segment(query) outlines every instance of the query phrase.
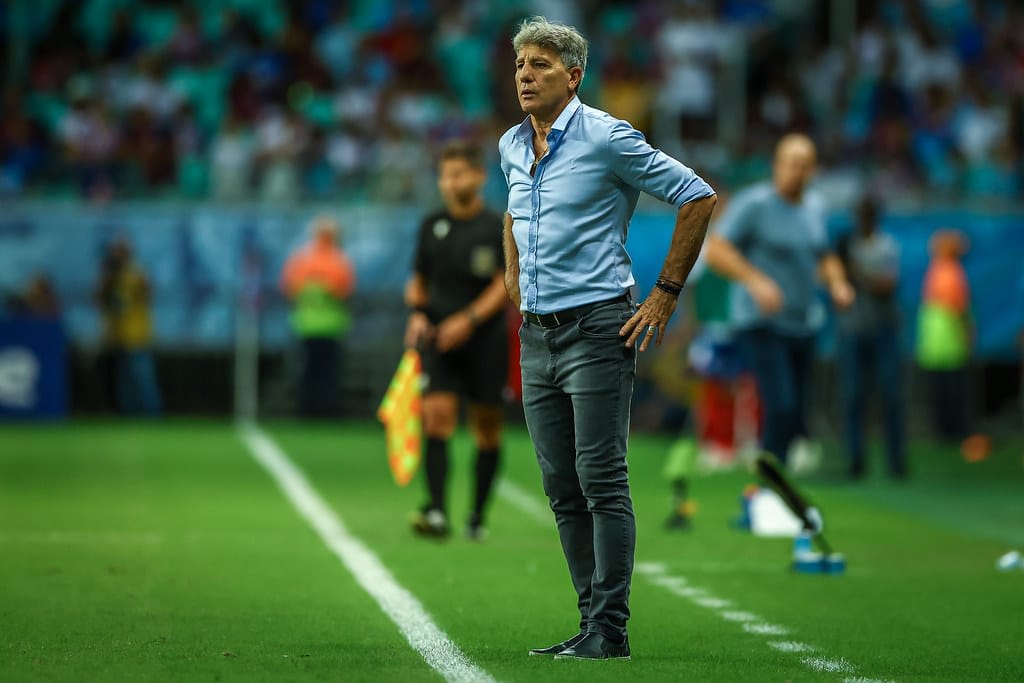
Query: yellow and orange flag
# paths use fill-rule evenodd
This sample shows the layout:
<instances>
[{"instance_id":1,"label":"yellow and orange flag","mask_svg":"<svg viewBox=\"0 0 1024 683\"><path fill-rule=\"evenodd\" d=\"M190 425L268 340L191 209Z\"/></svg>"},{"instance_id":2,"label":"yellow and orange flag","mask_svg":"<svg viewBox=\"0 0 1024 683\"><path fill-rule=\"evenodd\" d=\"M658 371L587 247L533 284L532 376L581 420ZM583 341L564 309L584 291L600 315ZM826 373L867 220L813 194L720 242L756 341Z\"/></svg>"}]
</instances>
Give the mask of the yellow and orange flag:
<instances>
[{"instance_id":1,"label":"yellow and orange flag","mask_svg":"<svg viewBox=\"0 0 1024 683\"><path fill-rule=\"evenodd\" d=\"M413 349L407 349L404 354L377 411L378 419L385 425L389 464L396 483L401 486L407 485L413 477L421 460L422 410L420 378L422 366L419 354Z\"/></svg>"}]
</instances>

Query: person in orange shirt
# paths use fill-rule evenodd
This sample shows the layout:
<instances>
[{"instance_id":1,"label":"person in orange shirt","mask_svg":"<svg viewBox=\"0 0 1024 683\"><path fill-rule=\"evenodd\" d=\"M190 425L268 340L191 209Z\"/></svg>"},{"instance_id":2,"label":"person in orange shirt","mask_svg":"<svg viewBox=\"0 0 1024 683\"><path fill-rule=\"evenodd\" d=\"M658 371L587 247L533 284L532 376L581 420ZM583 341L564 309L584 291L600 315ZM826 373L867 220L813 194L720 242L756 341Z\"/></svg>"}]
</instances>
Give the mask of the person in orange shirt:
<instances>
[{"instance_id":1,"label":"person in orange shirt","mask_svg":"<svg viewBox=\"0 0 1024 683\"><path fill-rule=\"evenodd\" d=\"M340 411L341 341L351 326L351 315L346 304L355 287L355 271L349 259L338 245L340 231L337 221L324 214L313 219L311 226L312 238L289 257L282 274L281 289L293 303L291 321L294 332L302 340L303 356L300 384L300 413L306 417L336 417Z\"/></svg>"},{"instance_id":2,"label":"person in orange shirt","mask_svg":"<svg viewBox=\"0 0 1024 683\"><path fill-rule=\"evenodd\" d=\"M940 436L947 439L962 440L961 449L966 460L973 461L983 459L987 456L989 446L987 436L970 434L968 366L973 343L973 325L970 313L970 293L967 275L961 261L968 248L967 238L955 230L941 230L930 239L931 260L924 279L921 306L919 310L916 352L917 362L929 377L934 426Z\"/></svg>"}]
</instances>

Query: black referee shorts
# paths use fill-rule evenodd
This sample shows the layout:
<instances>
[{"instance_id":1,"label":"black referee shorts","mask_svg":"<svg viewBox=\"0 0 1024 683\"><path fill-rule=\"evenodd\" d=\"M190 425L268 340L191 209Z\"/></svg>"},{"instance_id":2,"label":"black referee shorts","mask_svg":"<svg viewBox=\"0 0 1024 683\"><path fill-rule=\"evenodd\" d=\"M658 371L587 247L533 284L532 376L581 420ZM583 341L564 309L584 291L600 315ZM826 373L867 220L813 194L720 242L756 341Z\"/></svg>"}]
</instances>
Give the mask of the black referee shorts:
<instances>
[{"instance_id":1,"label":"black referee shorts","mask_svg":"<svg viewBox=\"0 0 1024 683\"><path fill-rule=\"evenodd\" d=\"M499 314L495 319L478 328L470 339L461 347L449 352L441 353L429 348L421 353L424 378L423 393L456 393L473 404L500 405L507 378L508 340L504 316Z\"/></svg>"}]
</instances>

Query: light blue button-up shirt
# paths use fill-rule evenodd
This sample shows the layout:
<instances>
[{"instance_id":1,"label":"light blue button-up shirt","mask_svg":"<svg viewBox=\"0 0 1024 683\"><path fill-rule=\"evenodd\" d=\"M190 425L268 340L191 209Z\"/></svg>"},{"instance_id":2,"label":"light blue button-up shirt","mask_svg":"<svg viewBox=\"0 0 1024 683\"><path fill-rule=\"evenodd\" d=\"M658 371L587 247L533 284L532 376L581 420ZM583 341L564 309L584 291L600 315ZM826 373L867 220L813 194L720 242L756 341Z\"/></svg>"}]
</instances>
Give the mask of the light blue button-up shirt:
<instances>
[{"instance_id":1,"label":"light blue button-up shirt","mask_svg":"<svg viewBox=\"0 0 1024 683\"><path fill-rule=\"evenodd\" d=\"M620 296L634 284L630 258L625 248L628 227L641 190L678 208L688 202L715 194L712 188L691 169L653 147L630 124L584 104L575 96L555 121L547 137L548 150L530 176L535 157L532 141L533 131L530 119L504 133L499 142L501 165L509 188L508 209L519 254L521 310L543 314Z\"/></svg>"}]
</instances>

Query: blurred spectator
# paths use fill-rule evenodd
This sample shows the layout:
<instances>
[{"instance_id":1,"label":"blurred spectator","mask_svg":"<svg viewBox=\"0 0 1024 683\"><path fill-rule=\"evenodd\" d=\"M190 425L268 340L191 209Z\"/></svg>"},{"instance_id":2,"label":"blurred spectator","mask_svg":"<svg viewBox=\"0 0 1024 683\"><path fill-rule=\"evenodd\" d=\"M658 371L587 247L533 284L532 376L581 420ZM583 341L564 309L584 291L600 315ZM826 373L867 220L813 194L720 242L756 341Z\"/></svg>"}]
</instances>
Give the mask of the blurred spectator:
<instances>
[{"instance_id":1,"label":"blurred spectator","mask_svg":"<svg viewBox=\"0 0 1024 683\"><path fill-rule=\"evenodd\" d=\"M27 315L37 319L58 320L60 316L60 303L52 282L45 274L36 274L29 282L24 295L24 308Z\"/></svg>"},{"instance_id":2,"label":"blurred spectator","mask_svg":"<svg viewBox=\"0 0 1024 683\"><path fill-rule=\"evenodd\" d=\"M350 186L359 182L361 178L367 174L367 170L363 164L363 160L369 156L368 148L370 144L364 137L359 135L354 125L349 124L339 126L329 134L325 142L325 157L335 176L342 185Z\"/></svg>"},{"instance_id":3,"label":"blurred spectator","mask_svg":"<svg viewBox=\"0 0 1024 683\"><path fill-rule=\"evenodd\" d=\"M200 23L200 14L196 8L189 6L180 8L178 23L171 38L166 46L166 55L173 63L184 63L193 64L198 62L205 56L207 49L206 41Z\"/></svg>"},{"instance_id":4,"label":"blurred spectator","mask_svg":"<svg viewBox=\"0 0 1024 683\"><path fill-rule=\"evenodd\" d=\"M160 393L156 377L152 348L151 291L147 277L133 258L128 242L118 240L109 247L103 266L96 294L96 298L103 321L105 353L113 375L118 409L122 414L152 416L159 414L161 407Z\"/></svg>"},{"instance_id":5,"label":"blurred spectator","mask_svg":"<svg viewBox=\"0 0 1024 683\"><path fill-rule=\"evenodd\" d=\"M340 3L332 8L333 15L330 22L320 33L315 42L314 48L320 58L330 71L336 81L340 83L348 79L356 67L357 54L360 38L357 28L351 24L350 7L349 3Z\"/></svg>"},{"instance_id":6,"label":"blurred spectator","mask_svg":"<svg viewBox=\"0 0 1024 683\"><path fill-rule=\"evenodd\" d=\"M114 181L114 164L121 138L109 110L102 104L87 95L87 84L77 83L70 86L75 89L71 96L72 107L60 121L58 128L64 152L64 158L69 168L74 170L79 188L83 195L97 200L112 196Z\"/></svg>"},{"instance_id":7,"label":"blurred spectator","mask_svg":"<svg viewBox=\"0 0 1024 683\"><path fill-rule=\"evenodd\" d=\"M233 117L247 124L254 124L258 118L262 107L261 95L257 90L253 79L248 73L240 72L234 76L230 82L227 93L228 109L227 117Z\"/></svg>"},{"instance_id":8,"label":"blurred spectator","mask_svg":"<svg viewBox=\"0 0 1024 683\"><path fill-rule=\"evenodd\" d=\"M899 247L894 238L878 229L880 207L874 198L867 196L861 199L856 212L856 224L853 230L839 239L837 253L856 292L853 304L838 316L839 342L839 365L846 446L851 478L860 479L866 472L864 424L869 403L869 387L873 384L880 398L889 476L900 478L906 476L902 386L902 353L900 345L900 317L896 291L899 281Z\"/></svg>"},{"instance_id":9,"label":"blurred spectator","mask_svg":"<svg viewBox=\"0 0 1024 683\"><path fill-rule=\"evenodd\" d=\"M659 91L657 107L674 121L683 138L702 140L712 138L717 108L717 53L721 44L728 36L712 10L711 3L673 3L671 13L661 25L655 38L664 68L664 81Z\"/></svg>"},{"instance_id":10,"label":"blurred spectator","mask_svg":"<svg viewBox=\"0 0 1024 683\"><path fill-rule=\"evenodd\" d=\"M41 127L23 113L24 104L16 91L10 90L4 93L4 100L0 122L0 196L22 192L43 169L46 163L46 148Z\"/></svg>"},{"instance_id":11,"label":"blurred spectator","mask_svg":"<svg viewBox=\"0 0 1024 683\"><path fill-rule=\"evenodd\" d=\"M345 302L355 288L355 272L347 256L337 245L340 240L339 226L333 218L323 215L313 219L311 240L288 258L281 277L281 289L293 303L292 324L295 334L301 339L303 354L300 384L300 413L306 417L337 417L340 407L341 358L339 344L351 325L351 317Z\"/></svg>"},{"instance_id":12,"label":"blurred spectator","mask_svg":"<svg viewBox=\"0 0 1024 683\"><path fill-rule=\"evenodd\" d=\"M425 90L438 90L441 86L440 70L430 57L427 41L429 33L421 22L421 18L414 15L413 10L403 7L399 4L390 23L367 38L367 46L374 55L385 60L397 86Z\"/></svg>"},{"instance_id":13,"label":"blurred spectator","mask_svg":"<svg viewBox=\"0 0 1024 683\"><path fill-rule=\"evenodd\" d=\"M944 188L948 190L954 189L959 175L959 164L954 141L956 113L956 103L954 91L941 85L931 85L925 91L921 99L920 110L916 118L917 125L913 141L914 156L919 166L923 171L923 177L931 186Z\"/></svg>"},{"instance_id":14,"label":"blurred spectator","mask_svg":"<svg viewBox=\"0 0 1024 683\"><path fill-rule=\"evenodd\" d=\"M918 313L916 359L928 377L929 396L935 432L944 439L955 441L967 440L970 428L968 367L973 339L969 285L962 259L968 248L966 238L959 232L952 230L942 230L933 235L930 241L931 260L924 280L920 309Z\"/></svg>"},{"instance_id":15,"label":"blurred spectator","mask_svg":"<svg viewBox=\"0 0 1024 683\"><path fill-rule=\"evenodd\" d=\"M874 82L870 95L869 112L873 125L871 133L873 146L880 156L890 158L906 159L910 140L910 124L912 112L912 102L910 94L898 77L898 63L895 51L889 51L884 58L880 77Z\"/></svg>"},{"instance_id":16,"label":"blurred spectator","mask_svg":"<svg viewBox=\"0 0 1024 683\"><path fill-rule=\"evenodd\" d=\"M173 137L172 143L173 147L172 152L176 167L178 187L185 196L196 197L202 195L206 189L206 169L202 153L204 145L204 135L197 121L194 108L190 102L186 101L181 104L172 121L170 133Z\"/></svg>"},{"instance_id":17,"label":"blurred spectator","mask_svg":"<svg viewBox=\"0 0 1024 683\"><path fill-rule=\"evenodd\" d=\"M216 38L216 54L222 59L225 68L229 73L234 73L243 65L258 39L258 31L253 22L249 17L232 7L225 7L220 11L218 25L219 32Z\"/></svg>"},{"instance_id":18,"label":"blurred spectator","mask_svg":"<svg viewBox=\"0 0 1024 683\"><path fill-rule=\"evenodd\" d=\"M106 43L104 55L109 61L122 63L131 61L137 56L143 47L142 39L135 30L133 23L134 17L128 10L121 8L115 12L111 31Z\"/></svg>"},{"instance_id":19,"label":"blurred spectator","mask_svg":"<svg viewBox=\"0 0 1024 683\"><path fill-rule=\"evenodd\" d=\"M148 187L165 186L175 178L174 146L168 127L160 123L148 109L136 108L129 113L124 130L124 137L121 148L126 174L122 181L126 183L138 182Z\"/></svg>"},{"instance_id":20,"label":"blurred spectator","mask_svg":"<svg viewBox=\"0 0 1024 683\"><path fill-rule=\"evenodd\" d=\"M628 121L635 127L641 130L650 129L652 111L655 98L655 84L648 78L638 78L644 71L645 67L640 56L641 52L623 36L618 40L602 70L601 87L598 106L614 116Z\"/></svg>"},{"instance_id":21,"label":"blurred spectator","mask_svg":"<svg viewBox=\"0 0 1024 683\"><path fill-rule=\"evenodd\" d=\"M899 54L898 62L902 70L901 81L910 90L916 92L933 85L943 85L954 88L959 85L961 66L957 55L951 44L943 44L929 21L917 10L921 5L916 2L909 2L905 5L912 10L911 17L912 28L902 30L897 33L895 47Z\"/></svg>"},{"instance_id":22,"label":"blurred spectator","mask_svg":"<svg viewBox=\"0 0 1024 683\"><path fill-rule=\"evenodd\" d=\"M767 127L767 132L773 139L788 131L807 131L809 127L808 114L801 98L797 81L786 72L777 72L772 75L758 104L758 116Z\"/></svg>"},{"instance_id":23,"label":"blurred spectator","mask_svg":"<svg viewBox=\"0 0 1024 683\"><path fill-rule=\"evenodd\" d=\"M182 102L182 94L170 86L167 74L167 61L152 54L147 54L136 60L133 72L122 79L116 79L112 85L111 97L121 111L131 115L134 111L141 109L147 112L158 121L166 121L177 111Z\"/></svg>"},{"instance_id":24,"label":"blurred spectator","mask_svg":"<svg viewBox=\"0 0 1024 683\"><path fill-rule=\"evenodd\" d=\"M328 198L334 194L335 186L335 176L334 171L327 157L327 149L326 132L322 127L314 126L310 132L310 137L301 159L302 174L301 179L308 195L316 197Z\"/></svg>"},{"instance_id":25,"label":"blurred spectator","mask_svg":"<svg viewBox=\"0 0 1024 683\"><path fill-rule=\"evenodd\" d=\"M27 318L56 321L60 318L60 305L58 297L51 281L45 274L37 273L28 282L23 291L8 295L4 303L4 314L17 318Z\"/></svg>"},{"instance_id":26,"label":"blurred spectator","mask_svg":"<svg viewBox=\"0 0 1024 683\"><path fill-rule=\"evenodd\" d=\"M252 168L256 152L256 142L252 131L238 114L231 112L226 118L219 133L215 137L211 146L210 159L211 188L213 197L219 200L237 200L247 197L250 188Z\"/></svg>"},{"instance_id":27,"label":"blurred spectator","mask_svg":"<svg viewBox=\"0 0 1024 683\"><path fill-rule=\"evenodd\" d=\"M969 164L966 169L963 183L965 195L971 198L978 198L1012 200L1019 198L1021 189L1019 165L1019 159L1010 145L1000 145L988 156Z\"/></svg>"},{"instance_id":28,"label":"blurred spectator","mask_svg":"<svg viewBox=\"0 0 1024 683\"><path fill-rule=\"evenodd\" d=\"M260 197L272 201L293 201L299 198L300 182L300 159L309 143L309 129L298 113L290 108L270 112L257 127L256 159L260 167Z\"/></svg>"},{"instance_id":29,"label":"blurred spectator","mask_svg":"<svg viewBox=\"0 0 1024 683\"><path fill-rule=\"evenodd\" d=\"M386 202L411 201L415 199L430 196L430 176L422 171L429 160L423 145L399 126L391 125L385 128L382 139L378 142L372 195L375 200Z\"/></svg>"},{"instance_id":30,"label":"blurred spectator","mask_svg":"<svg viewBox=\"0 0 1024 683\"><path fill-rule=\"evenodd\" d=\"M449 68L445 68L449 91L455 96L458 106L470 116L479 117L486 115L490 109L488 98L489 84L491 80L488 70L487 45L476 22L477 18L467 4L461 7L454 7L440 17L433 49L435 60Z\"/></svg>"},{"instance_id":31,"label":"blurred spectator","mask_svg":"<svg viewBox=\"0 0 1024 683\"><path fill-rule=\"evenodd\" d=\"M1021 8L1008 2L955 3L958 11L941 12L935 2L858 3L850 42L830 41L834 3L661 1L563 0L554 5L529 2L491 8L484 3L383 0L374 3L280 2L184 3L150 0L119 0L109 12L105 3L52 0L57 10L30 36L27 67L12 79L21 113L30 121L31 154L7 151L1 188L14 193L58 190L75 180L87 196L150 195L168 190L166 183L132 182L131 162L113 153L139 122L136 111L143 108L170 139L178 140L177 127L193 125L177 114L186 99L194 104L200 129L198 152L176 153L178 187L187 196L215 194L212 144L229 116L281 136L277 112L286 102L303 124L324 129L325 155L346 159L347 192L349 197L414 201L430 195L430 182L412 188L404 177L393 187L380 181L376 151L405 153L411 143L427 148L470 130L500 129L520 116L514 99L485 75L509 63L509 27L530 10L577 20L593 39L590 71L584 84L611 111L643 129L654 144L667 149L696 139L709 150L708 163L731 175L724 181L745 182L756 173L779 135L796 129L814 135L836 173L878 179L889 194L915 198L927 193L1006 200L1020 194L1020 140L1007 153L1004 142L1021 126L1019 101L1024 93L1024 45ZM325 172L303 173L303 151L274 150L256 185L265 199L289 201L304 193L325 194ZM54 164L82 129L99 130L89 151L80 144L64 168ZM354 128L361 144L338 147L337 128ZM746 113L747 126L722 125L724 108ZM420 175L430 166L426 148L413 157ZM746 82L745 94L730 85Z\"/></svg>"},{"instance_id":32,"label":"blurred spectator","mask_svg":"<svg viewBox=\"0 0 1024 683\"><path fill-rule=\"evenodd\" d=\"M1009 114L1008 107L995 101L988 83L983 82L980 76L974 75L968 79L967 94L962 98L957 117L955 132L955 140L959 151L965 160L972 162L989 157L996 148L1004 146L1009 135Z\"/></svg>"}]
</instances>

